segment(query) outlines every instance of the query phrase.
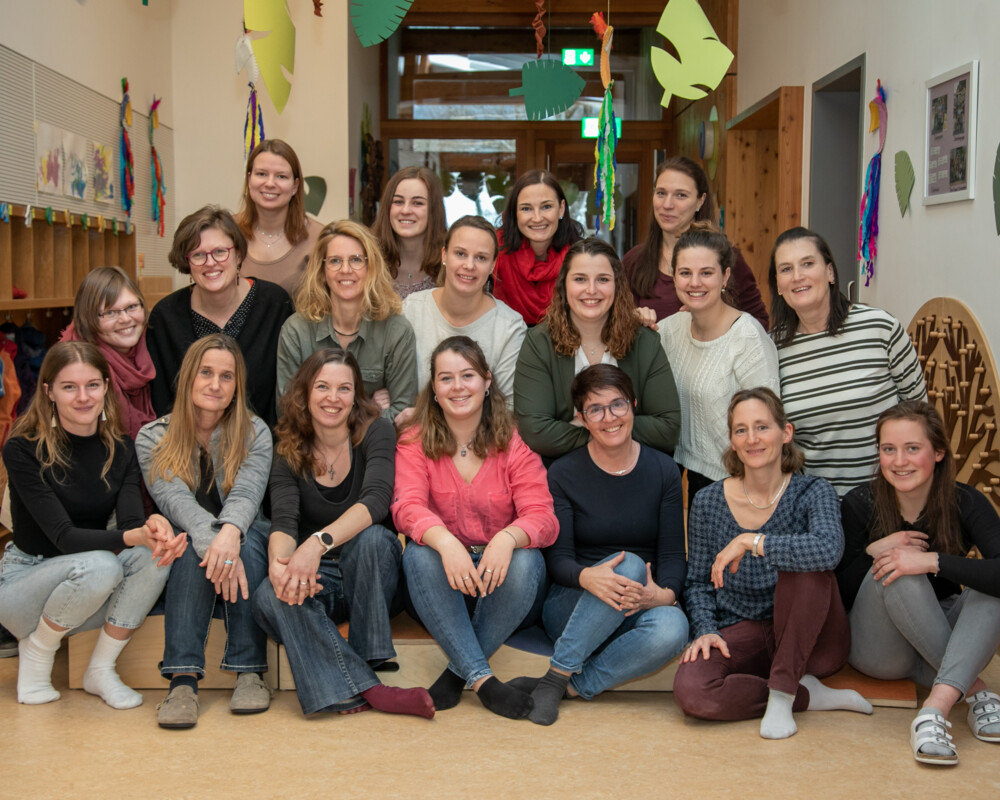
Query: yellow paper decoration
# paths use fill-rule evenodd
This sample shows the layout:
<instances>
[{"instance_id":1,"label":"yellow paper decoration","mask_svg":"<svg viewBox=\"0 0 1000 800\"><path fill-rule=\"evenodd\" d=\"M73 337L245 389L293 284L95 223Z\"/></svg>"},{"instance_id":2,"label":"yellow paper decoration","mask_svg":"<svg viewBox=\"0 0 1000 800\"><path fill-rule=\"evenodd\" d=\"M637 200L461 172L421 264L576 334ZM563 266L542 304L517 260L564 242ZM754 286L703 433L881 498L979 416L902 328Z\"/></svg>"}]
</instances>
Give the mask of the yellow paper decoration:
<instances>
[{"instance_id":1,"label":"yellow paper decoration","mask_svg":"<svg viewBox=\"0 0 1000 800\"><path fill-rule=\"evenodd\" d=\"M720 41L700 6L696 0L670 0L665 7L657 26L657 31L674 45L680 57L679 61L661 48L651 47L651 62L656 78L664 89L660 105L667 107L672 95L693 100L704 98L708 93L701 86L714 89L719 85L734 57L733 53Z\"/></svg>"},{"instance_id":2,"label":"yellow paper decoration","mask_svg":"<svg viewBox=\"0 0 1000 800\"><path fill-rule=\"evenodd\" d=\"M291 84L286 76L285 71L290 75L294 72L295 28L290 16L286 0L244 0L244 24L249 31L268 32L266 36L252 39L251 44L255 57L266 87L279 114L283 111L291 91Z\"/></svg>"}]
</instances>

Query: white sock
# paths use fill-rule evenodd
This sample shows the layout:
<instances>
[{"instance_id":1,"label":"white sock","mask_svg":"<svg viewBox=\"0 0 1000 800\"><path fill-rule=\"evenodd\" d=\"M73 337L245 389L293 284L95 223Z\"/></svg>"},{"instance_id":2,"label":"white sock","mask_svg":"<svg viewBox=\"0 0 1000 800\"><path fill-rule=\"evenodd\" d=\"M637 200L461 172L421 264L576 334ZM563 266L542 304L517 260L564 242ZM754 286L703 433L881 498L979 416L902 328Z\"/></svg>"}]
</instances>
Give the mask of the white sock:
<instances>
[{"instance_id":1,"label":"white sock","mask_svg":"<svg viewBox=\"0 0 1000 800\"><path fill-rule=\"evenodd\" d=\"M770 689L766 710L760 724L760 735L767 739L779 739L788 738L797 732L797 726L793 717L792 707L795 699L794 695Z\"/></svg>"},{"instance_id":2,"label":"white sock","mask_svg":"<svg viewBox=\"0 0 1000 800\"><path fill-rule=\"evenodd\" d=\"M102 628L88 667L83 677L83 687L86 692L99 696L111 707L117 709L127 709L139 706L143 701L142 695L124 684L117 673L115 667L118 656L130 640L119 640L112 637Z\"/></svg>"},{"instance_id":3,"label":"white sock","mask_svg":"<svg viewBox=\"0 0 1000 800\"><path fill-rule=\"evenodd\" d=\"M951 756L956 752L953 746L949 745L942 745L931 742L926 742L918 749L921 754L932 756ZM928 712L936 713L944 719L944 714L938 709L928 706L924 706L918 711L918 715ZM934 720L928 720L918 726L917 730L936 724Z\"/></svg>"},{"instance_id":4,"label":"white sock","mask_svg":"<svg viewBox=\"0 0 1000 800\"><path fill-rule=\"evenodd\" d=\"M800 685L804 686L809 691L809 702L806 710L813 711L844 710L868 714L873 714L872 704L855 690L836 690L822 684L814 675L804 675L800 681Z\"/></svg>"},{"instance_id":5,"label":"white sock","mask_svg":"<svg viewBox=\"0 0 1000 800\"><path fill-rule=\"evenodd\" d=\"M60 698L60 693L52 687L51 676L55 655L66 632L54 630L42 618L34 632L19 642L18 681L17 680L18 702L24 704L42 704L55 701Z\"/></svg>"}]
</instances>

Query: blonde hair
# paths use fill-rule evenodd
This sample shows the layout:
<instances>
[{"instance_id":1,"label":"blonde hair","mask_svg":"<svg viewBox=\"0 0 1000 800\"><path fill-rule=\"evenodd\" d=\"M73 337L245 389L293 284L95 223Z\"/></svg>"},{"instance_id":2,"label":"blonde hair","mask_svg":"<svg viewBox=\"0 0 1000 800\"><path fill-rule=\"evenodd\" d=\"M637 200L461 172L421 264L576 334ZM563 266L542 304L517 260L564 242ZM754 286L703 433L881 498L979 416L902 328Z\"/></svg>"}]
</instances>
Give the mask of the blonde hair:
<instances>
[{"instance_id":1,"label":"blonde hair","mask_svg":"<svg viewBox=\"0 0 1000 800\"><path fill-rule=\"evenodd\" d=\"M191 491L195 491L200 479L197 455L199 445L196 437L195 408L192 397L193 383L204 356L209 350L221 350L232 354L235 364L235 385L234 396L218 424L221 429L220 450L224 493L228 493L233 487L238 472L246 459L250 440L254 432L252 415L247 405L245 363L239 347L231 337L223 334L212 334L195 341L189 348L180 367L177 392L167 431L163 438L153 449L147 482L151 483L161 477L167 480L178 478L186 484Z\"/></svg>"},{"instance_id":2,"label":"blonde hair","mask_svg":"<svg viewBox=\"0 0 1000 800\"><path fill-rule=\"evenodd\" d=\"M300 285L295 297L295 307L297 312L312 322L318 322L331 314L332 299L326 280L324 262L328 245L337 236L351 237L361 243L367 261L367 269L363 290L362 315L376 321L383 320L394 314L401 314L402 304L394 289L391 277L378 242L365 226L350 220L341 220L326 225L321 232L310 256Z\"/></svg>"},{"instance_id":3,"label":"blonde hair","mask_svg":"<svg viewBox=\"0 0 1000 800\"><path fill-rule=\"evenodd\" d=\"M103 411L105 419L98 422L98 431L107 451L107 457L102 468L101 477L107 486L107 474L113 464L116 447L124 443L125 433L121 411L110 381L110 370L104 356L94 344L84 341L59 342L48 350L40 369L38 387L27 410L16 420L10 434L11 438L19 436L36 443L36 457L43 471L58 466L64 473L69 467L69 444L66 432L60 423L55 403L48 398L48 391L56 382L63 369L75 363L81 363L95 368L101 375L105 384L104 406Z\"/></svg>"}]
</instances>

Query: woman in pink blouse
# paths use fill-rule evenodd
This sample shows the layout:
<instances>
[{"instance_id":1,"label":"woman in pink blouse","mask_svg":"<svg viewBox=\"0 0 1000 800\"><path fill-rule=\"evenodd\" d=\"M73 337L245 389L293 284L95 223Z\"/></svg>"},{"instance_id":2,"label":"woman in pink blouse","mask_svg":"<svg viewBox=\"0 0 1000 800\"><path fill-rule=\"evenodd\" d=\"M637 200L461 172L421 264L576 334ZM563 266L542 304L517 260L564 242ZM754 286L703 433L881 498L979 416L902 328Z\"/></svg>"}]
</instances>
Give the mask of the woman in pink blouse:
<instances>
[{"instance_id":1,"label":"woman in pink blouse","mask_svg":"<svg viewBox=\"0 0 1000 800\"><path fill-rule=\"evenodd\" d=\"M412 603L419 617L451 660L448 667L429 690L437 711L456 706L466 685L475 691L486 708L502 716L518 720L530 714L532 697L497 680L487 660L524 620L544 582L545 566L539 548L553 544L559 530L541 459L527 447L517 433L502 392L492 384L492 377L481 349L470 337L458 336L443 340L431 355L431 379L417 400L415 425L404 432L397 447L395 497L391 509L397 529L411 539L403 554L403 566Z\"/></svg>"}]
</instances>

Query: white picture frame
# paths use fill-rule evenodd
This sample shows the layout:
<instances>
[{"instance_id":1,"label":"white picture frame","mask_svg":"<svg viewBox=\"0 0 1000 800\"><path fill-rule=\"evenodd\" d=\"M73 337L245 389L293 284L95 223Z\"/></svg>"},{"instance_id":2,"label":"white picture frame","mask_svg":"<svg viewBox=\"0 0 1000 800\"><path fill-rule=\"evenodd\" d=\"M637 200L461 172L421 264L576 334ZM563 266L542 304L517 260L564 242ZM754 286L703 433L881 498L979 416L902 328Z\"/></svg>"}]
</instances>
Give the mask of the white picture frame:
<instances>
[{"instance_id":1,"label":"white picture frame","mask_svg":"<svg viewBox=\"0 0 1000 800\"><path fill-rule=\"evenodd\" d=\"M926 81L926 104L923 182L923 205L932 205L974 199L975 190L979 60L974 60Z\"/></svg>"}]
</instances>

